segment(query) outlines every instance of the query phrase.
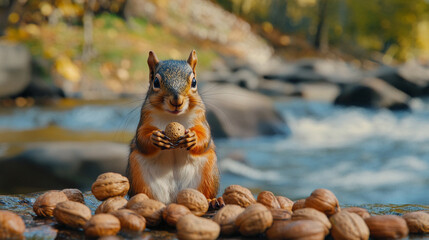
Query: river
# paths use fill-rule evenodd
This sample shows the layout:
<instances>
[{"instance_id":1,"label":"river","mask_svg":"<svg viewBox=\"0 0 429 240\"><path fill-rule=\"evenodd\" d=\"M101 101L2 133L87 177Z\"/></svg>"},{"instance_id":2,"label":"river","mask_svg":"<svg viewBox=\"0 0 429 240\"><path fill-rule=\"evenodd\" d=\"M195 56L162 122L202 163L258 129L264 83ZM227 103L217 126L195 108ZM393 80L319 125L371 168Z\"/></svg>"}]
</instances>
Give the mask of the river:
<instances>
[{"instance_id":1,"label":"river","mask_svg":"<svg viewBox=\"0 0 429 240\"><path fill-rule=\"evenodd\" d=\"M305 101L298 99L276 102L276 107L288 122L291 132L289 136L262 137L251 139L215 139L221 172L221 189L231 184L238 184L248 187L254 191L269 190L292 199L304 198L317 188L328 188L336 194L341 203L352 204L380 203L385 204L429 204L429 101L413 100L411 112L394 112L386 110L371 110L359 108L345 108L334 106L329 103ZM9 149L13 146L35 141L89 141L104 140L127 143L135 130L138 121L139 101L123 100L118 102L108 101L96 102L64 100L60 105L25 108L1 109L0 114L0 131L4 133L0 138L0 156L10 154ZM86 138L70 138L70 132L81 134Z\"/></svg>"}]
</instances>

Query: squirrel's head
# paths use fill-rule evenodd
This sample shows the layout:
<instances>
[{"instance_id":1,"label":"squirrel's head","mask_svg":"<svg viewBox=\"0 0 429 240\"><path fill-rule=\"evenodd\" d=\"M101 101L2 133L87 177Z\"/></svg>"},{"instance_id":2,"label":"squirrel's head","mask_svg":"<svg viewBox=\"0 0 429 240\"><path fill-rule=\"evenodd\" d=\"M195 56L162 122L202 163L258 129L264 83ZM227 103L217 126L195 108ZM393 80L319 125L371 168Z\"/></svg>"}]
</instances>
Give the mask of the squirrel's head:
<instances>
[{"instance_id":1,"label":"squirrel's head","mask_svg":"<svg viewBox=\"0 0 429 240\"><path fill-rule=\"evenodd\" d=\"M150 104L157 109L171 114L180 115L192 109L196 106L201 104L201 99L197 91L197 82L195 69L197 62L197 57L194 49L190 54L188 61L173 60L159 61L154 52L149 51L148 64L150 72L149 79L148 99Z\"/></svg>"}]
</instances>

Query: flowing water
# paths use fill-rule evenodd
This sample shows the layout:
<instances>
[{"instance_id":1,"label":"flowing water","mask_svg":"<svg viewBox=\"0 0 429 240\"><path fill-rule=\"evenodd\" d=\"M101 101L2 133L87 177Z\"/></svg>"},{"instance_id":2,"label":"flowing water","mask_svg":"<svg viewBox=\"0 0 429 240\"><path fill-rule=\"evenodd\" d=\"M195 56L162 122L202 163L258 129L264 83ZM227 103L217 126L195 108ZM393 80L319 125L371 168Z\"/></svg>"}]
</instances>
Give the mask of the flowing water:
<instances>
[{"instance_id":1,"label":"flowing water","mask_svg":"<svg viewBox=\"0 0 429 240\"><path fill-rule=\"evenodd\" d=\"M349 204L379 203L384 204L416 204L429 205L429 104L421 100L413 100L411 112L393 112L386 110L370 110L359 108L342 108L326 103L292 100L276 102L276 106L288 123L291 130L291 136L264 137L252 139L215 139L219 156L222 175L221 189L231 184L239 184L251 188L255 193L261 190L267 190L295 199L304 198L317 188L327 188L333 191L342 203ZM0 138L0 156L10 154L10 147L34 141L43 141L80 140L71 137L70 133L85 136L85 140L106 140L125 143L129 141L137 124L139 114L138 103L86 102L77 104L2 110L0 114L0 131L4 133Z\"/></svg>"}]
</instances>

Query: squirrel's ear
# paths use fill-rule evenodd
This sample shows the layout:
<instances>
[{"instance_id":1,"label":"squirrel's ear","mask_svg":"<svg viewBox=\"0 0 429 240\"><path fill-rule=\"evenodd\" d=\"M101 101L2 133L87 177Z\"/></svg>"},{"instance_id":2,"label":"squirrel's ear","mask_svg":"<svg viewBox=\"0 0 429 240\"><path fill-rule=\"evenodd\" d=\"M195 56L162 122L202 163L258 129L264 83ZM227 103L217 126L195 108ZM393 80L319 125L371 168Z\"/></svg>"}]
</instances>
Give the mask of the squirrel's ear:
<instances>
[{"instance_id":1,"label":"squirrel's ear","mask_svg":"<svg viewBox=\"0 0 429 240\"><path fill-rule=\"evenodd\" d=\"M156 66L159 62L158 58L157 57L153 51L149 51L149 54L147 62L149 67L150 73L150 80L152 80L155 72Z\"/></svg>"},{"instance_id":2,"label":"squirrel's ear","mask_svg":"<svg viewBox=\"0 0 429 240\"><path fill-rule=\"evenodd\" d=\"M195 76L195 68L197 63L197 59L196 52L195 50L192 50L187 61L187 62L191 67L193 71L193 72Z\"/></svg>"}]
</instances>

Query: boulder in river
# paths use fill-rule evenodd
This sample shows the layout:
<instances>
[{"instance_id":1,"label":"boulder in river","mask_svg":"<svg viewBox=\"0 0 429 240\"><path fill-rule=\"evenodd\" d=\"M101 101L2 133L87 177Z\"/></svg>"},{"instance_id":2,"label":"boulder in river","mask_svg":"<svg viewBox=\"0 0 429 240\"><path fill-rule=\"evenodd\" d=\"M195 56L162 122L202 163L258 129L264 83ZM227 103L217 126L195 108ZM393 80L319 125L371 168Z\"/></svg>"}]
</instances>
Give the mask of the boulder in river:
<instances>
[{"instance_id":1,"label":"boulder in river","mask_svg":"<svg viewBox=\"0 0 429 240\"><path fill-rule=\"evenodd\" d=\"M21 92L27 87L30 82L31 76L31 59L30 54L28 50L25 46L11 43L5 41L1 41L0 44L0 98L5 97L9 97L13 95L17 94Z\"/></svg>"},{"instance_id":2,"label":"boulder in river","mask_svg":"<svg viewBox=\"0 0 429 240\"><path fill-rule=\"evenodd\" d=\"M218 85L206 85L200 92L208 110L207 117L214 137L224 137L241 138L254 137L268 135L287 134L289 130L286 123L276 110L272 100L264 95L249 91L231 84L222 84Z\"/></svg>"},{"instance_id":3,"label":"boulder in river","mask_svg":"<svg viewBox=\"0 0 429 240\"><path fill-rule=\"evenodd\" d=\"M383 66L374 73L375 77L379 78L383 80L401 91L412 97L419 97L429 95L429 68L424 66L420 64L416 61L410 61L398 67Z\"/></svg>"},{"instance_id":4,"label":"boulder in river","mask_svg":"<svg viewBox=\"0 0 429 240\"><path fill-rule=\"evenodd\" d=\"M409 108L408 102L409 98L407 95L383 81L383 80L375 78L366 78L358 84L352 84L344 87L341 92L337 97L334 102L335 104L349 106L355 106L373 108L387 108L393 110L408 110Z\"/></svg>"},{"instance_id":5,"label":"boulder in river","mask_svg":"<svg viewBox=\"0 0 429 240\"><path fill-rule=\"evenodd\" d=\"M293 63L284 63L283 66L269 69L269 72L264 73L264 78L269 79L275 79L293 83L314 83L327 82L341 85L353 83L359 80L362 73L361 71L353 66L342 61L323 59L306 59Z\"/></svg>"}]
</instances>

